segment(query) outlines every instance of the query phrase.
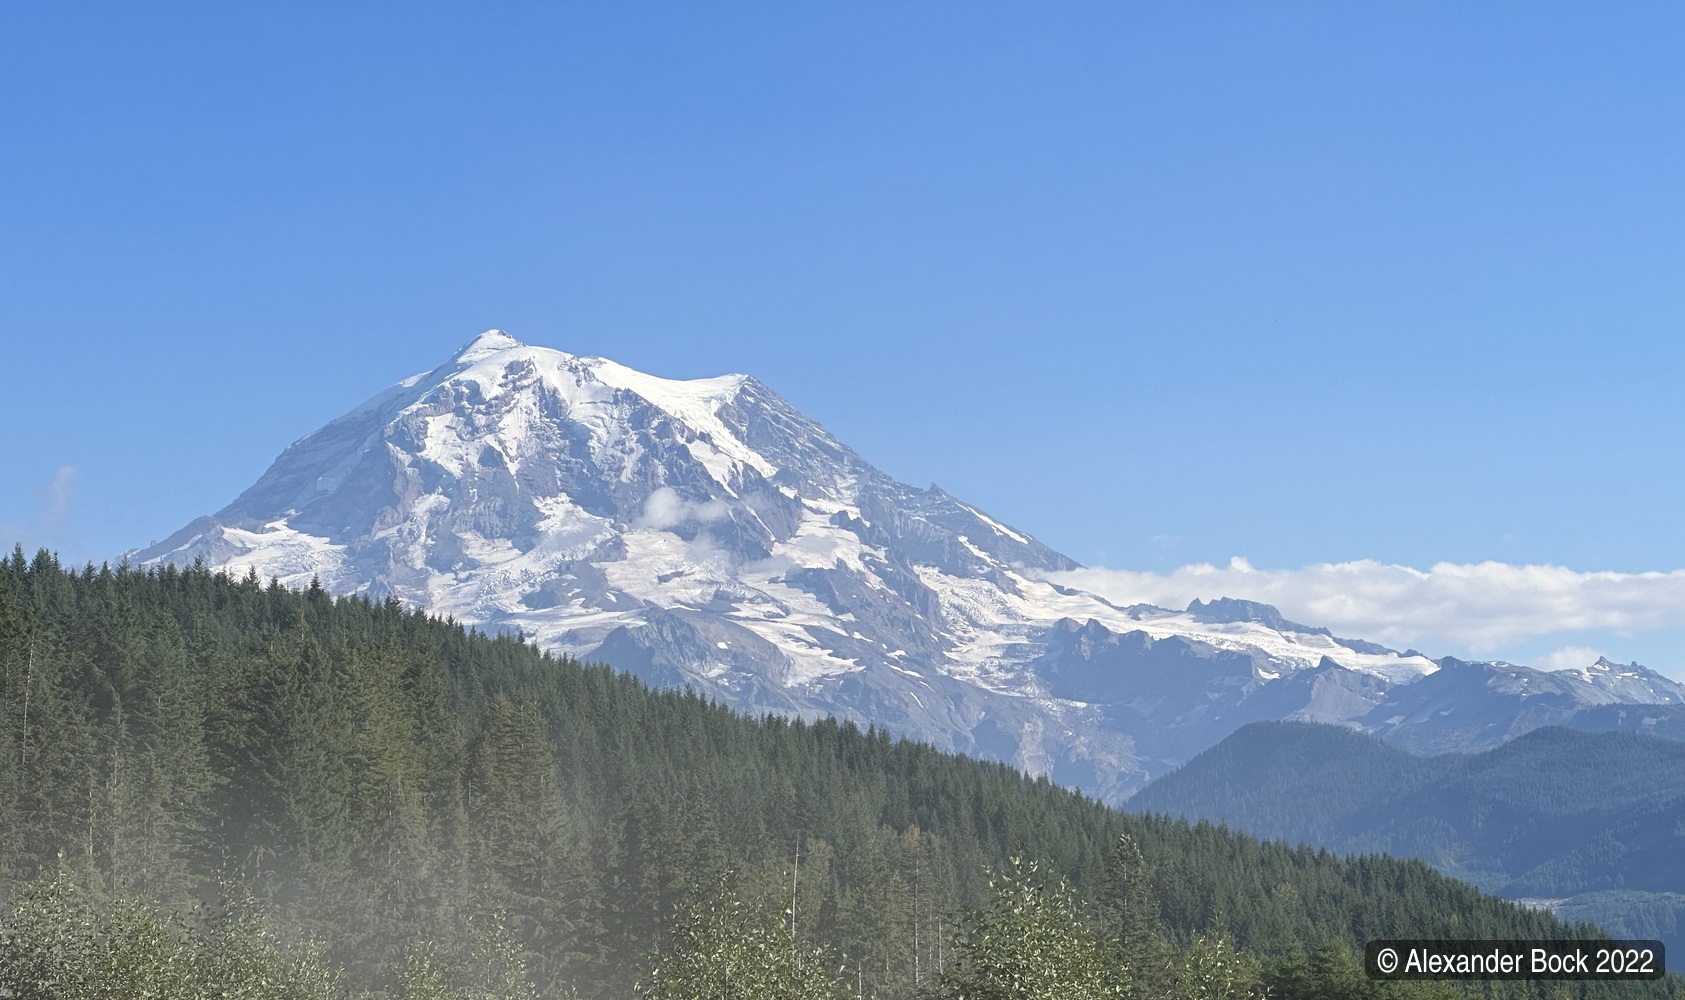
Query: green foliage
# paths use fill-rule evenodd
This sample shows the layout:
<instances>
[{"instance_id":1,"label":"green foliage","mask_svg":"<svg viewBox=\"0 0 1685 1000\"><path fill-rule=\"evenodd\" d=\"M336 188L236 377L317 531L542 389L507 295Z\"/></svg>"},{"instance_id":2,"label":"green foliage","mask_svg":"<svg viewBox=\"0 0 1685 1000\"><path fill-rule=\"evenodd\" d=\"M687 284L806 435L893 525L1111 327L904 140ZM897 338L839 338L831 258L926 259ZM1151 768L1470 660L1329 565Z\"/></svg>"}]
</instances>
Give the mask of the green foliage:
<instances>
[{"instance_id":1,"label":"green foliage","mask_svg":"<svg viewBox=\"0 0 1685 1000\"><path fill-rule=\"evenodd\" d=\"M671 948L657 953L638 995L654 1000L839 1000L851 993L841 980L839 968L825 950L807 946L768 910L747 903L724 881L715 893L684 908L673 931Z\"/></svg>"},{"instance_id":2,"label":"green foliage","mask_svg":"<svg viewBox=\"0 0 1685 1000\"><path fill-rule=\"evenodd\" d=\"M440 954L434 945L424 942L412 946L406 956L406 965L400 980L398 995L405 1000L538 1000L539 994L530 981L522 944L511 930L508 915L480 916L468 930L471 944L466 959L453 960Z\"/></svg>"},{"instance_id":3,"label":"green foliage","mask_svg":"<svg viewBox=\"0 0 1685 1000\"><path fill-rule=\"evenodd\" d=\"M940 1000L1123 1000L1131 995L1125 968L1109 959L1079 915L1075 897L1067 880L1049 875L1038 862L1012 858L1008 867L990 876L991 899L955 941L956 966L944 974L934 996Z\"/></svg>"},{"instance_id":4,"label":"green foliage","mask_svg":"<svg viewBox=\"0 0 1685 1000\"><path fill-rule=\"evenodd\" d=\"M197 922L127 899L102 907L64 870L25 888L0 928L0 996L28 1000L89 1000L133 997L154 1000L202 1000L208 996L234 1000L336 1000L340 995L338 972L324 960L320 946L282 947L244 902L209 916L200 911Z\"/></svg>"},{"instance_id":5,"label":"green foliage","mask_svg":"<svg viewBox=\"0 0 1685 1000\"><path fill-rule=\"evenodd\" d=\"M306 963L286 974L289 988L343 967L346 988L420 997L626 996L651 952L668 939L674 921L729 869L746 905L786 916L738 930L770 949L770 930L792 924L796 956L827 954L855 995L910 999L953 967L952 916L994 898L984 873L1025 852L1069 883L1054 895L1078 902L1101 960L1127 965L1141 991L1177 989L1180 955L1199 940L1221 957L1221 940L1262 956L1282 955L1301 942L1389 935L1526 937L1567 933L1553 918L1477 894L1414 862L1298 851L1208 826L1126 816L1044 780L839 722L744 717L686 691L654 691L630 677L543 653L515 637L482 635L389 602L339 598L193 570L63 569L45 552L28 561L20 550L0 562L0 902L24 903L41 871L75 888L81 919L14 935L7 947L71 948L80 926L134 955L207 954L262 981L276 955ZM228 877L251 888L276 930L266 944L210 919L174 924ZM145 899L144 921L118 901ZM123 919L128 939L100 921ZM23 949L17 962L48 960Z\"/></svg>"},{"instance_id":6,"label":"green foliage","mask_svg":"<svg viewBox=\"0 0 1685 1000\"><path fill-rule=\"evenodd\" d=\"M1266 994L1258 961L1237 950L1224 932L1199 933L1185 948L1175 949L1159 936L1156 922L1145 914L1156 909L1156 901L1144 878L1144 864L1130 837L1124 836L1116 847L1101 902L1085 910L1066 880L1047 873L1039 863L1013 859L1008 867L991 876L992 897L986 907L973 914L954 942L957 961L931 994L932 1000L1052 1000L1100 998L1142 1000L1253 1000ZM1137 938L1132 944L1106 939L1104 935L1121 923ZM1099 938L1092 931L1096 924L1104 930Z\"/></svg>"},{"instance_id":7,"label":"green foliage","mask_svg":"<svg viewBox=\"0 0 1685 1000\"><path fill-rule=\"evenodd\" d=\"M1679 829L1685 824L1685 743L1626 732L1587 732L1545 727L1483 753L1416 757L1343 727L1290 723L1260 723L1245 727L1137 795L1130 808L1225 822L1255 834L1347 852L1376 851L1429 860L1441 869L1486 888L1515 896L1565 897L1587 892L1637 889L1658 892L1685 892L1685 854L1678 850Z\"/></svg>"},{"instance_id":8,"label":"green foliage","mask_svg":"<svg viewBox=\"0 0 1685 1000\"><path fill-rule=\"evenodd\" d=\"M1257 961L1236 949L1226 934L1219 931L1197 936L1177 963L1173 989L1170 995L1180 1000L1237 1000L1264 996Z\"/></svg>"}]
</instances>

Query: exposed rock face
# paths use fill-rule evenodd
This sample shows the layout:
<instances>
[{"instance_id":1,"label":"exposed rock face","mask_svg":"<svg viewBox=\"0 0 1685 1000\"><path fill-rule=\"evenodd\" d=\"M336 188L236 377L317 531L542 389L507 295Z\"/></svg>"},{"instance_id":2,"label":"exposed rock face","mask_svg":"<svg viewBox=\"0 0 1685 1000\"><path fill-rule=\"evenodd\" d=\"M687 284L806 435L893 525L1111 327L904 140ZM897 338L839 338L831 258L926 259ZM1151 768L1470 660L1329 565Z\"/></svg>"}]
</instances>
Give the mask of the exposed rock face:
<instances>
[{"instance_id":1,"label":"exposed rock face","mask_svg":"<svg viewBox=\"0 0 1685 1000\"><path fill-rule=\"evenodd\" d=\"M952 749L1007 760L1114 801L1250 720L1287 717L1350 724L1369 715L1390 689L1436 671L1433 662L1286 621L1270 606L1221 599L1180 612L1143 606L1126 609L1044 578L1074 562L935 487L917 490L882 473L758 381L741 374L687 382L655 378L611 362L523 344L490 330L434 371L407 379L286 449L258 482L223 510L132 556L143 563L194 561L302 585L317 576L332 592L392 596L482 628L519 630L547 647L611 662L661 685L688 685L745 710L841 715Z\"/></svg>"},{"instance_id":2,"label":"exposed rock face","mask_svg":"<svg viewBox=\"0 0 1685 1000\"><path fill-rule=\"evenodd\" d=\"M1404 749L1421 754L1486 750L1547 725L1573 724L1583 711L1596 707L1641 704L1661 706L1685 706L1685 687L1638 664L1620 665L1601 659L1591 667L1544 671L1507 663L1469 662L1444 657L1433 677L1391 691L1359 721L1363 728Z\"/></svg>"}]
</instances>

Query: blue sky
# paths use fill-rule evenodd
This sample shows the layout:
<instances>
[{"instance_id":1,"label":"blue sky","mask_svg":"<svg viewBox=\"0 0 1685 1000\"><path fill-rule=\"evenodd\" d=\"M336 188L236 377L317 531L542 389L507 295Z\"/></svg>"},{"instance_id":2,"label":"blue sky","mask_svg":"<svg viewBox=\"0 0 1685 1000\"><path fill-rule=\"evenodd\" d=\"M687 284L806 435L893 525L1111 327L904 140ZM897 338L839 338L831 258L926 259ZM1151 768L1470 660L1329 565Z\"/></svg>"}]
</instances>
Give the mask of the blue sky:
<instances>
[{"instance_id":1,"label":"blue sky","mask_svg":"<svg viewBox=\"0 0 1685 1000\"><path fill-rule=\"evenodd\" d=\"M933 481L1088 564L1134 572L1119 587L1180 596L1192 566L1248 560L1271 598L1322 623L1421 642L1425 650L1540 661L1569 646L1685 672L1685 535L1678 531L1685 375L1685 7L1659 4L152 4L19 3L0 8L0 332L7 380L0 406L0 530L80 562L145 544L230 501L289 443L396 379L433 366L482 328L676 377L753 372L889 472L920 485ZM1427 583L1340 603L1319 564L1415 568ZM1444 591L1438 566L1493 566ZM1549 580L1505 567L1560 567Z\"/></svg>"}]
</instances>

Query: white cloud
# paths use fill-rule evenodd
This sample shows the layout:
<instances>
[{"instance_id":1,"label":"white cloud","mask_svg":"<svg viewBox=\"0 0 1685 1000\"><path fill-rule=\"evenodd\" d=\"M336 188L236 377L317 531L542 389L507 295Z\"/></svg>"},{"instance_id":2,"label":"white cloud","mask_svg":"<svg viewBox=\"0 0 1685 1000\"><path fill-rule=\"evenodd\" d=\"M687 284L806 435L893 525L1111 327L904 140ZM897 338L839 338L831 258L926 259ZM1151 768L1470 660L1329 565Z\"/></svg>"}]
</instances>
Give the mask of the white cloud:
<instances>
[{"instance_id":1,"label":"white cloud","mask_svg":"<svg viewBox=\"0 0 1685 1000\"><path fill-rule=\"evenodd\" d=\"M52 479L42 491L43 510L41 519L44 532L48 534L53 533L68 515L74 498L74 487L80 469L74 465L64 465L57 469Z\"/></svg>"},{"instance_id":2,"label":"white cloud","mask_svg":"<svg viewBox=\"0 0 1685 1000\"><path fill-rule=\"evenodd\" d=\"M1586 646L1565 646L1538 657L1537 662L1532 665L1542 669L1555 670L1590 666L1604 655L1599 649Z\"/></svg>"},{"instance_id":3,"label":"white cloud","mask_svg":"<svg viewBox=\"0 0 1685 1000\"><path fill-rule=\"evenodd\" d=\"M27 522L7 520L0 523L0 551L8 552L14 543L23 544L27 550L37 545L51 546L70 514L77 496L76 485L80 469L75 465L67 464L57 468L50 480L33 491L36 504Z\"/></svg>"},{"instance_id":4,"label":"white cloud","mask_svg":"<svg viewBox=\"0 0 1685 1000\"><path fill-rule=\"evenodd\" d=\"M672 488L663 486L657 489L647 498L642 513L634 522L634 527L645 527L664 530L689 522L709 522L721 520L727 516L728 510L724 503L715 499L699 502L685 500Z\"/></svg>"},{"instance_id":5,"label":"white cloud","mask_svg":"<svg viewBox=\"0 0 1685 1000\"><path fill-rule=\"evenodd\" d=\"M1165 574L1093 568L1050 574L1057 582L1089 590L1120 604L1145 603L1180 609L1196 598L1232 597L1274 604L1290 619L1328 628L1337 634L1434 651L1451 647L1480 654L1553 633L1604 631L1626 636L1685 625L1685 570L1639 573L1581 572L1557 566L1441 563L1426 570L1368 560L1316 565L1290 570L1259 570L1237 557L1225 567L1203 564L1185 566Z\"/></svg>"}]
</instances>

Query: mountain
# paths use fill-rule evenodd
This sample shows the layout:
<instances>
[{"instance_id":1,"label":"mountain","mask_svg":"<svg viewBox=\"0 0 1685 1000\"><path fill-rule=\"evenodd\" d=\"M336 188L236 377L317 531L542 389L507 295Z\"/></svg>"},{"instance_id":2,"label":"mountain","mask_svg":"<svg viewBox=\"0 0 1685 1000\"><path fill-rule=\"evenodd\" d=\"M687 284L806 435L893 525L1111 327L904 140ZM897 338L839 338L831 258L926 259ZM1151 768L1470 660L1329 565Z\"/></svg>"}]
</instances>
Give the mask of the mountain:
<instances>
[{"instance_id":1,"label":"mountain","mask_svg":"<svg viewBox=\"0 0 1685 1000\"><path fill-rule=\"evenodd\" d=\"M227 989L260 969L256 945L311 942L346 979L288 973L318 997L631 997L653 950L671 954L686 906L730 877L744 910L776 927L799 915L800 948L821 947L851 974L847 992L892 1000L929 997L929 971L952 959L952 918L988 901L991 878L1019 854L1064 877L1090 903L1096 933L1161 931L1178 943L1215 930L1258 956L1298 962L1333 940L1358 948L1370 936L1557 938L1574 929L1441 876L1418 861L1317 855L1211 827L1129 816L1042 779L846 723L745 716L686 692L657 691L624 674L549 655L508 635L488 636L390 602L287 589L192 568L65 570L45 551L29 562L20 549L0 561L0 978L0 996L44 997L42 979L86 985L90 974L113 987L75 996L282 996L282 992ZM192 958L193 935L238 961L209 966ZM248 892L273 924L231 919ZM508 987L520 961L542 992ZM439 978L396 984L422 961ZM101 910L133 932L104 935ZM479 974L451 989L450 967ZM163 991L139 988L148 974L169 980ZM116 961L77 961L92 950L116 953ZM174 916L150 923L143 900ZM214 976L217 989L196 988L193 974ZM1139 854L1115 851L1126 834Z\"/></svg>"},{"instance_id":2,"label":"mountain","mask_svg":"<svg viewBox=\"0 0 1685 1000\"><path fill-rule=\"evenodd\" d=\"M1348 848L1363 835L1351 820L1396 799L1402 792L1430 786L1462 757L1455 755L1419 757L1346 727L1307 723L1263 722L1246 725L1171 773L1152 782L1129 801L1128 809L1228 823L1266 838Z\"/></svg>"},{"instance_id":3,"label":"mountain","mask_svg":"<svg viewBox=\"0 0 1685 1000\"><path fill-rule=\"evenodd\" d=\"M1673 704L1613 704L1580 709L1557 724L1587 732L1634 732L1677 741L1685 741L1685 705Z\"/></svg>"},{"instance_id":4,"label":"mountain","mask_svg":"<svg viewBox=\"0 0 1685 1000\"><path fill-rule=\"evenodd\" d=\"M1270 722L1244 727L1176 771L1150 784L1131 800L1130 809L1225 823L1254 835L1349 852L1382 852L1427 860L1441 871L1493 891L1644 938L1659 928L1684 947L1673 920L1685 890L1685 743L1629 732L1587 732L1554 726L1537 729L1491 750L1419 757L1342 727Z\"/></svg>"},{"instance_id":5,"label":"mountain","mask_svg":"<svg viewBox=\"0 0 1685 1000\"><path fill-rule=\"evenodd\" d=\"M760 382L743 374L688 381L657 378L604 359L526 345L495 329L477 337L436 370L406 379L286 449L254 485L227 506L130 557L141 565L194 564L306 586L315 578L331 592L397 599L490 630L518 631L554 651L606 661L660 686L687 686L742 710L868 721L941 747L1010 762L1114 802L1250 721L1288 718L1440 733L1440 702L1401 695L1443 671L1434 661L1287 621L1271 606L1224 598L1179 610L1115 604L1059 582L1076 562L934 486L919 490L884 474ZM1533 703L1497 689L1474 690L1483 738L1514 733ZM1605 693L1631 687L1622 670L1561 681L1585 705L1625 700Z\"/></svg>"},{"instance_id":6,"label":"mountain","mask_svg":"<svg viewBox=\"0 0 1685 1000\"><path fill-rule=\"evenodd\" d=\"M1685 707L1685 687L1636 663L1622 666L1601 658L1592 666L1546 672L1502 662L1468 662L1447 658L1437 661L1439 669L1419 683L1395 688L1358 722L1361 727L1411 752L1422 753L1487 749L1542 726L1564 724L1589 708L1636 704Z\"/></svg>"}]
</instances>

